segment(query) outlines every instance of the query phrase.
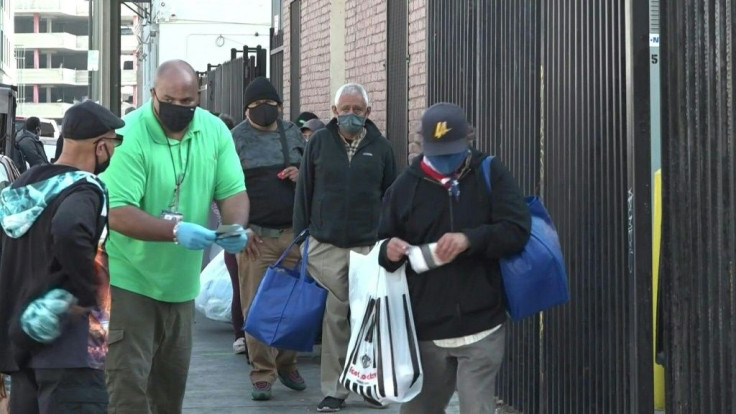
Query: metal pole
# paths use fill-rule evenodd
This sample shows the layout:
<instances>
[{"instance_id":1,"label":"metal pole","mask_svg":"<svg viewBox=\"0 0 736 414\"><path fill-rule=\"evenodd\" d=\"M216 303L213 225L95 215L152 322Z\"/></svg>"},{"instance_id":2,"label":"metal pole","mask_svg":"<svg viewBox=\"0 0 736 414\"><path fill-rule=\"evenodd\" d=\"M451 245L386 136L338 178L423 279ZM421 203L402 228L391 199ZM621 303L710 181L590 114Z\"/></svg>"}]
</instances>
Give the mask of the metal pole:
<instances>
[{"instance_id":1,"label":"metal pole","mask_svg":"<svg viewBox=\"0 0 736 414\"><path fill-rule=\"evenodd\" d=\"M106 33L108 37L106 42L108 53L106 56L108 64L107 67L107 93L108 99L106 106L115 114L121 116L121 14L121 0L109 0L109 7L106 14L107 21L108 23Z\"/></svg>"}]
</instances>

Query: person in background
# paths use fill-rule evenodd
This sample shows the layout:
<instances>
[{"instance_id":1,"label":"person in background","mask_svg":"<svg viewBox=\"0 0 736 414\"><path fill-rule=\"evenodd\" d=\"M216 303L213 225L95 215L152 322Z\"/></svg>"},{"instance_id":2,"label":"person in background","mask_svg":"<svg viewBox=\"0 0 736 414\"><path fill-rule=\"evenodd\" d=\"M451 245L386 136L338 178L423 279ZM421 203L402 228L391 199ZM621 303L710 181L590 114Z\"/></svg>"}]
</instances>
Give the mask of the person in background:
<instances>
[{"instance_id":1,"label":"person in background","mask_svg":"<svg viewBox=\"0 0 736 414\"><path fill-rule=\"evenodd\" d=\"M321 120L317 119L311 119L304 124L300 129L303 137L305 141L308 141L311 136L315 132L325 127L325 124Z\"/></svg>"},{"instance_id":2,"label":"person in background","mask_svg":"<svg viewBox=\"0 0 736 414\"><path fill-rule=\"evenodd\" d=\"M111 282L112 304L106 377L110 398L110 412L121 414L181 413L191 356L194 300L198 293L203 248L216 243L231 254L240 251L248 241L244 231L235 237L222 238L206 227L211 201L217 202L224 224L243 225L247 222L249 205L242 172L230 133L221 120L198 107L198 83L196 73L188 63L175 59L159 65L151 93L152 99L126 117L126 127L120 131L126 141L102 178L108 186L110 194L110 236L107 244Z\"/></svg>"},{"instance_id":3,"label":"person in background","mask_svg":"<svg viewBox=\"0 0 736 414\"><path fill-rule=\"evenodd\" d=\"M11 158L7 157L0 153L0 190L1 190L8 186L19 177L20 173Z\"/></svg>"},{"instance_id":4,"label":"person in background","mask_svg":"<svg viewBox=\"0 0 736 414\"><path fill-rule=\"evenodd\" d=\"M294 123L297 127L301 128L308 121L312 119L318 119L319 117L315 114L311 112L305 111L300 113L294 121Z\"/></svg>"},{"instance_id":5,"label":"person in background","mask_svg":"<svg viewBox=\"0 0 736 414\"><path fill-rule=\"evenodd\" d=\"M233 345L233 352L236 354L245 354L249 360L248 351L243 330L244 318L240 296L240 289L237 258L236 254L224 252L224 261L230 277L231 281L233 296L231 304L231 318L235 339ZM218 118L223 121L229 130L234 129L234 121L230 115L226 114L217 114ZM220 215L215 203L212 204L213 211L217 218L216 222L221 223Z\"/></svg>"},{"instance_id":6,"label":"person in background","mask_svg":"<svg viewBox=\"0 0 736 414\"><path fill-rule=\"evenodd\" d=\"M401 407L401 414L442 414L457 389L462 414L495 413L495 379L504 357L506 312L502 292L499 259L523 250L530 234L531 217L523 196L512 175L497 158L491 162L492 195L487 189L482 173L481 162L487 156L469 147L465 112L455 104L438 103L426 110L422 117L423 152L386 192L378 232L379 239L388 239L381 245L379 264L392 273L408 261L406 272L424 376L423 388L418 396ZM412 251L431 250L436 260L423 260ZM442 263L438 267L427 263Z\"/></svg>"},{"instance_id":7,"label":"person in background","mask_svg":"<svg viewBox=\"0 0 736 414\"><path fill-rule=\"evenodd\" d=\"M392 146L369 118L371 110L368 94L362 85L350 83L338 88L332 110L334 117L325 128L315 132L308 143L301 166L296 193L293 224L295 235L309 228L308 272L328 291L322 331L321 388L324 398L317 406L318 412L336 412L343 407L349 391L339 383L339 377L344 366L350 337L348 291L349 252L368 253L377 240L377 228L383 194L396 177L396 166Z\"/></svg>"},{"instance_id":8,"label":"person in background","mask_svg":"<svg viewBox=\"0 0 736 414\"><path fill-rule=\"evenodd\" d=\"M25 127L16 133L15 140L17 148L20 150L29 166L33 167L37 165L42 165L49 164L43 145L39 137L41 130L41 126L40 119L36 117L30 117L25 122Z\"/></svg>"},{"instance_id":9,"label":"person in background","mask_svg":"<svg viewBox=\"0 0 736 414\"><path fill-rule=\"evenodd\" d=\"M222 113L217 116L225 123L225 124L229 130L232 130L235 126L234 120L233 119L230 115Z\"/></svg>"},{"instance_id":10,"label":"person in background","mask_svg":"<svg viewBox=\"0 0 736 414\"><path fill-rule=\"evenodd\" d=\"M248 186L251 205L249 231L251 235L247 248L239 254L238 263L240 294L243 316L247 314L267 267L275 262L294 239L292 224L295 189L300 164L305 145L298 128L290 122L279 120L282 107L282 101L275 88L266 78L258 77L251 82L246 89L244 102L246 119L232 130L233 136ZM272 348L246 333L247 348L252 367L250 374L253 400L270 400L273 381L277 378L287 387L297 391L305 390L306 385L297 368L297 351ZM295 266L300 257L298 249L292 248L284 262L284 266Z\"/></svg>"},{"instance_id":11,"label":"person in background","mask_svg":"<svg viewBox=\"0 0 736 414\"><path fill-rule=\"evenodd\" d=\"M75 413L106 414L108 406L108 394L105 386L104 369L106 354L107 323L109 316L109 279L96 261L98 246L107 224L107 191L96 175L104 170L122 139L114 131L125 123L106 109L90 100L73 106L66 111L62 128L67 141L58 163L31 168L1 193L0 223L3 229L3 252L0 264L0 372L11 373L12 389L9 412L27 414L70 414Z\"/></svg>"}]
</instances>

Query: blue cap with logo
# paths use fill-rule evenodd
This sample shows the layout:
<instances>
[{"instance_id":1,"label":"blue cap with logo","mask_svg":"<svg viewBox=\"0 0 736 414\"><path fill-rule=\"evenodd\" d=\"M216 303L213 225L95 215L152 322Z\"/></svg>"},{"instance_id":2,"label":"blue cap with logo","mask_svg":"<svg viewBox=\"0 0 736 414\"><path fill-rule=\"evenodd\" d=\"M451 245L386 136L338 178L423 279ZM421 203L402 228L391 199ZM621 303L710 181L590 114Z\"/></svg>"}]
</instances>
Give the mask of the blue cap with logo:
<instances>
[{"instance_id":1,"label":"blue cap with logo","mask_svg":"<svg viewBox=\"0 0 736 414\"><path fill-rule=\"evenodd\" d=\"M441 102L433 105L426 110L422 116L422 125L421 129L423 154L426 156L435 156L452 154L456 154L467 150L469 146L467 138L468 126L464 110L460 107L451 103Z\"/></svg>"}]
</instances>

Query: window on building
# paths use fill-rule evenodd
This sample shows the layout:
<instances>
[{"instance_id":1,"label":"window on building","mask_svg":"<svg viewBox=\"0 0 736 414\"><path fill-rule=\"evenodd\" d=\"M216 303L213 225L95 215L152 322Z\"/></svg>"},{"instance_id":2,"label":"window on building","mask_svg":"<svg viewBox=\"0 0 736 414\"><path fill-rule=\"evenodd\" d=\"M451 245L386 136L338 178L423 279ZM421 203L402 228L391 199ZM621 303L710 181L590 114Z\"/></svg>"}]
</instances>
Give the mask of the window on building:
<instances>
[{"instance_id":1,"label":"window on building","mask_svg":"<svg viewBox=\"0 0 736 414\"><path fill-rule=\"evenodd\" d=\"M133 70L134 68L133 61L125 61L123 64L123 70Z\"/></svg>"}]
</instances>

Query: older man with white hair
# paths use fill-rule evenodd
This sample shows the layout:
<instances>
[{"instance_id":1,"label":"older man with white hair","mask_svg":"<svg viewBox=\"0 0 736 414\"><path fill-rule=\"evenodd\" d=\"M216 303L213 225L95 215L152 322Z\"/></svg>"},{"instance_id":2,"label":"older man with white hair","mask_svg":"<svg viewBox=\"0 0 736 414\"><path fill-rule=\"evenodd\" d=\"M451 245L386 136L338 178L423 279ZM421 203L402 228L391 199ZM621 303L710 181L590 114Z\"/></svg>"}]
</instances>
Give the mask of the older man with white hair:
<instances>
[{"instance_id":1,"label":"older man with white hair","mask_svg":"<svg viewBox=\"0 0 736 414\"><path fill-rule=\"evenodd\" d=\"M338 88L332 110L334 117L326 127L315 132L309 141L303 157L296 192L293 224L296 235L308 227L310 235L308 255L309 273L329 291L323 323L321 370L321 387L324 398L317 408L318 412L335 412L341 409L349 393L337 380L344 365L350 334L348 292L348 264L350 250L366 254L377 240L377 230L383 194L396 178L396 166L392 146L369 118L371 110L368 95L363 86L351 82Z\"/></svg>"}]
</instances>

